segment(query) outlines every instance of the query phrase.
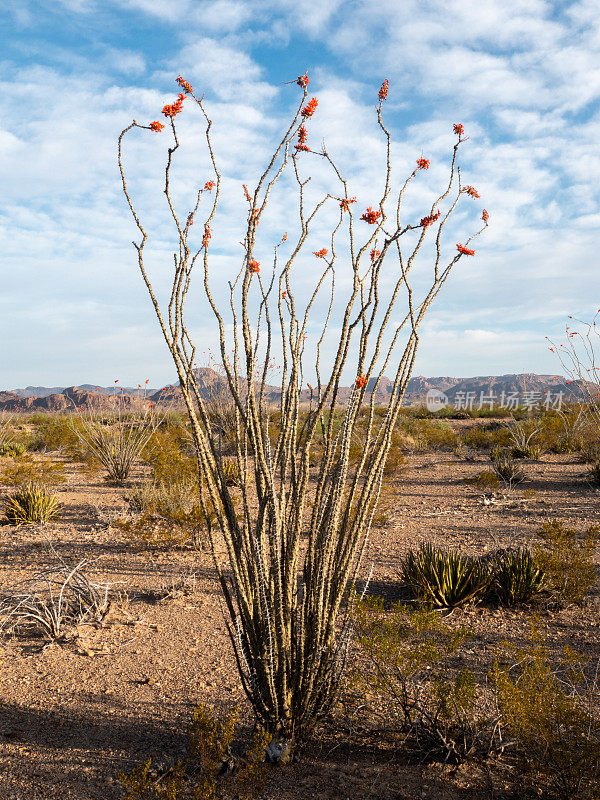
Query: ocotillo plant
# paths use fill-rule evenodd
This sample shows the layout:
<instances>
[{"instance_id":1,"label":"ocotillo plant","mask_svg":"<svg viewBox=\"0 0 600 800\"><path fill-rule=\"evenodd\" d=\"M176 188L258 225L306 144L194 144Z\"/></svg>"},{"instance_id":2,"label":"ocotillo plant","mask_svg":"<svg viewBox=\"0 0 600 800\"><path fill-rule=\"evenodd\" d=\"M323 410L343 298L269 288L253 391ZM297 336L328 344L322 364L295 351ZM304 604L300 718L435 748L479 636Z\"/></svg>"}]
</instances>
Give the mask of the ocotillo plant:
<instances>
[{"instance_id":1,"label":"ocotillo plant","mask_svg":"<svg viewBox=\"0 0 600 800\"><path fill-rule=\"evenodd\" d=\"M376 114L385 149L381 193L377 205L355 215L348 183L324 146L318 153L308 146L308 128L319 101L308 97L309 78L305 73L295 81L304 92L292 120L275 147L253 191L242 185L249 209L242 231L243 254L237 276L229 283L228 314L217 303L211 279L211 239L223 181L211 139L211 122L203 100L181 76L176 80L182 90L175 102L162 108L172 137L166 160L163 190L179 244L174 256L172 289L167 308L162 308L147 271L143 253L149 237L132 197L124 170L124 138L137 128L161 133L163 123L131 123L118 137L118 160L124 192L141 238L134 243L140 270L178 374L196 448L209 537L228 612L228 625L243 686L261 724L274 737L273 754L284 758L330 708L342 673L349 636L347 593L358 574L378 496L392 434L417 352L419 325L459 258L475 255L469 244L488 224L488 211L482 211L483 226L463 244L444 248L442 233L462 198L479 198L476 189L462 184L456 156L465 138L463 125L455 123L448 182L422 218L405 222L403 201L412 181L430 165L423 156L396 192L392 194L392 137L384 125L382 108L388 93L388 80L380 88ZM194 268L200 264L205 291L219 335L222 366L235 406L235 448L239 471L239 487L228 486L223 470L219 436L194 377L196 352L184 308ZM206 146L214 174L195 194L190 211L180 212L172 192L172 167L181 144L175 120L188 100L198 107L205 125ZM269 275L261 274L257 228L283 174L297 187L296 229L288 258L279 257L286 233L276 245ZM314 226L330 208L336 215L326 246L312 252L319 267L313 288L302 303L296 269ZM305 338L321 292L326 292L322 322L315 340L314 387L306 382ZM308 158L319 159L334 185L313 203L309 202L304 169ZM426 290L413 288L411 277L426 238L433 254ZM278 414L269 409L265 400L268 370L274 356L281 367ZM375 413L376 390L386 370L394 376L385 415ZM321 354L325 338L335 323L336 335L330 368L324 378ZM350 284L338 315L334 301L338 264ZM343 371L353 374L351 394L340 412ZM350 442L361 431L363 446L358 463L349 461ZM192 248L193 232L207 197L210 205L201 220L202 241ZM227 551L229 574L221 567L217 554L222 541ZM232 502L236 494L242 498L240 520ZM368 401L368 416L359 420L360 405ZM210 510L216 511L217 525L210 525Z\"/></svg>"}]
</instances>

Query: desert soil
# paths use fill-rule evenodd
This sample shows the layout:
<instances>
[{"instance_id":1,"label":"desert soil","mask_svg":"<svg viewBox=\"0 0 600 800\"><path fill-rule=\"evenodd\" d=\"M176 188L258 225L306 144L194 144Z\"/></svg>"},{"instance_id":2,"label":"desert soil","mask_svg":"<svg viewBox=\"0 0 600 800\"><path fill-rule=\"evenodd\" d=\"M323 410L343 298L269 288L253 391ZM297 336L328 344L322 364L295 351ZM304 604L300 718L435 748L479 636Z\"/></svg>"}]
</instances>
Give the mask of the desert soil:
<instances>
[{"instance_id":1,"label":"desert soil","mask_svg":"<svg viewBox=\"0 0 600 800\"><path fill-rule=\"evenodd\" d=\"M166 765L185 752L186 730L194 707L201 702L222 710L240 703L242 720L250 719L238 681L220 603L219 590L209 552L147 545L110 524L110 515L124 506L124 491L64 460L69 481L56 489L64 511L60 521L44 526L0 527L0 593L50 565L56 555L72 564L87 557L91 576L111 585L112 609L101 624L83 625L62 643L47 643L39 638L6 638L0 642L0 800L112 800L123 796L118 774L154 755ZM581 530L597 521L600 496L584 479L585 465L572 455L544 455L540 462L525 462L529 480L508 495L489 498L465 481L490 465L483 452L469 461L441 451L409 455L407 470L390 481L391 499L389 523L373 531L363 573L373 570L370 592L396 596L400 560L407 550L427 541L476 553L510 545L536 544L538 531L545 520L556 519ZM460 799L502 797L502 771L467 764L459 768L400 763L383 739L357 738L340 710L322 727L297 763L269 770L265 799L336 798L383 800ZM530 612L472 606L452 615L475 631L473 663L488 664L493 647L503 638L520 642L528 636ZM558 648L567 643L588 656L600 658L599 599L593 594L584 606L539 613L550 642ZM56 461L62 456L49 453L39 457Z\"/></svg>"}]
</instances>

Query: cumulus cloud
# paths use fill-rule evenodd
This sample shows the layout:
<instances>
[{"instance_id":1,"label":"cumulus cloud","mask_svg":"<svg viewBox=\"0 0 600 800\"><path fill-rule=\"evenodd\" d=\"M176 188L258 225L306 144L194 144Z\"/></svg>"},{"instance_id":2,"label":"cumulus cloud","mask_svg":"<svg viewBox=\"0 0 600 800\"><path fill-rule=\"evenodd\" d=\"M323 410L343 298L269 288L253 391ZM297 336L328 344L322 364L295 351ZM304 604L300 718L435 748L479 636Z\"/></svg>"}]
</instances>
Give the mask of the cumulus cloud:
<instances>
[{"instance_id":1,"label":"cumulus cloud","mask_svg":"<svg viewBox=\"0 0 600 800\"><path fill-rule=\"evenodd\" d=\"M600 91L600 28L593 0L561 6L542 0L458 0L353 2L326 0L308 10L289 0L211 0L199 4L186 0L61 0L58 5L10 2L2 12L26 33L1 64L0 179L7 189L0 200L0 235L3 251L4 339L12 342L4 383L37 382L42 360L50 383L108 379L125 361L126 342L158 371L156 384L171 378L171 369L136 271L129 243L136 233L121 196L115 160L115 136L133 118L146 125L178 91L172 79L180 72L203 90L213 123L214 148L223 172L223 205L214 230L215 277L233 274L240 262L240 235L247 210L240 184L256 181L299 96L299 88L282 84L311 63L311 88L321 105L309 127L310 145L319 151L324 141L363 206L377 203L386 149L372 109L382 77L391 79L385 118L393 136L394 190L421 154L431 160L431 169L414 180L403 210L407 219L423 217L446 178L454 122L462 121L470 138L461 149L462 180L477 187L482 200L463 203L449 234L447 255L472 231L484 205L491 213L491 227L476 243L477 259L461 259L424 332L418 371L460 374L515 370L551 371L543 335L558 331L567 312L586 317L596 273L600 163L597 148L600 125L595 109ZM153 233L148 258L161 297L167 292L173 236L165 216L161 166L169 130L160 135L136 130L126 144L133 192ZM212 175L200 116L181 116L182 147L176 156L177 208L185 216L197 184ZM298 225L294 183L284 180L274 206L262 223L260 245L266 254L285 229L292 234ZM299 162L302 175L315 174L306 192L310 201L341 188L320 157L306 154ZM45 38L43 25L61 18L71 32L93 41L93 57L54 32ZM335 206L331 202L314 226L311 249L323 246ZM215 335L196 293L197 330L205 342ZM88 352L106 360L105 377L84 375ZM306 289L315 272L312 256L297 273L298 285ZM340 250L339 285L346 281ZM483 366L492 353L496 368Z\"/></svg>"}]
</instances>

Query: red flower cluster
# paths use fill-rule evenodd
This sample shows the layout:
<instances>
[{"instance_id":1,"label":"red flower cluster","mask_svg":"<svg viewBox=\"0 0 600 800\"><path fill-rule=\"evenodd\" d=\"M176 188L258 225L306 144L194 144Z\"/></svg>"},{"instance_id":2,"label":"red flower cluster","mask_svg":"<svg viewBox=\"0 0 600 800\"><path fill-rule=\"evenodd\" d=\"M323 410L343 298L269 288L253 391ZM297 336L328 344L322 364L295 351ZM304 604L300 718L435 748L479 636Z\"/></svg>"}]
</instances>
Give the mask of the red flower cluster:
<instances>
[{"instance_id":1,"label":"red flower cluster","mask_svg":"<svg viewBox=\"0 0 600 800\"><path fill-rule=\"evenodd\" d=\"M253 222L254 224L258 224L259 220L260 213L260 209L254 207L251 211L250 218L250 222Z\"/></svg>"},{"instance_id":2,"label":"red flower cluster","mask_svg":"<svg viewBox=\"0 0 600 800\"><path fill-rule=\"evenodd\" d=\"M371 262L375 262L380 256L381 255L381 251L374 248L370 251L370 254Z\"/></svg>"},{"instance_id":3,"label":"red flower cluster","mask_svg":"<svg viewBox=\"0 0 600 800\"><path fill-rule=\"evenodd\" d=\"M295 150L297 151L301 151L310 152L310 148L307 145L303 144L296 144L295 146Z\"/></svg>"},{"instance_id":4,"label":"red flower cluster","mask_svg":"<svg viewBox=\"0 0 600 800\"><path fill-rule=\"evenodd\" d=\"M193 225L193 219L194 213L192 212L188 213L187 224L188 227L192 225Z\"/></svg>"},{"instance_id":5,"label":"red flower cluster","mask_svg":"<svg viewBox=\"0 0 600 800\"><path fill-rule=\"evenodd\" d=\"M357 389L361 389L365 387L367 383L367 381L366 377L363 373L362 375L358 376L355 382L355 388Z\"/></svg>"},{"instance_id":6,"label":"red flower cluster","mask_svg":"<svg viewBox=\"0 0 600 800\"><path fill-rule=\"evenodd\" d=\"M473 198L479 198L480 196L476 189L472 186L467 186L461 191L463 191Z\"/></svg>"},{"instance_id":7,"label":"red flower cluster","mask_svg":"<svg viewBox=\"0 0 600 800\"><path fill-rule=\"evenodd\" d=\"M296 82L301 88L305 88L309 84L309 80L307 72L303 75L298 77Z\"/></svg>"},{"instance_id":8,"label":"red flower cluster","mask_svg":"<svg viewBox=\"0 0 600 800\"><path fill-rule=\"evenodd\" d=\"M301 111L301 115L306 118L311 117L314 113L318 105L318 100L314 96Z\"/></svg>"},{"instance_id":9,"label":"red flower cluster","mask_svg":"<svg viewBox=\"0 0 600 800\"><path fill-rule=\"evenodd\" d=\"M193 90L192 91L192 87L189 82L187 82L180 74L176 80L177 83L186 93L191 94Z\"/></svg>"},{"instance_id":10,"label":"red flower cluster","mask_svg":"<svg viewBox=\"0 0 600 800\"><path fill-rule=\"evenodd\" d=\"M281 294L281 298L285 299L287 296L287 291L283 291Z\"/></svg>"},{"instance_id":11,"label":"red flower cluster","mask_svg":"<svg viewBox=\"0 0 600 800\"><path fill-rule=\"evenodd\" d=\"M424 158L418 158L416 164L417 162L417 168L420 169L428 169L430 165L430 161Z\"/></svg>"},{"instance_id":12,"label":"red flower cluster","mask_svg":"<svg viewBox=\"0 0 600 800\"><path fill-rule=\"evenodd\" d=\"M306 144L307 138L307 131L304 125L301 125L298 131L298 141L300 145Z\"/></svg>"},{"instance_id":13,"label":"red flower cluster","mask_svg":"<svg viewBox=\"0 0 600 800\"><path fill-rule=\"evenodd\" d=\"M203 189L209 192L213 189L216 184L213 180L210 180L206 182Z\"/></svg>"},{"instance_id":14,"label":"red flower cluster","mask_svg":"<svg viewBox=\"0 0 600 800\"><path fill-rule=\"evenodd\" d=\"M251 274L256 274L260 272L260 262L257 261L253 259L248 262L248 269Z\"/></svg>"},{"instance_id":15,"label":"red flower cluster","mask_svg":"<svg viewBox=\"0 0 600 800\"><path fill-rule=\"evenodd\" d=\"M389 86L389 81L386 77L379 91L378 96L379 100L382 101L387 99Z\"/></svg>"},{"instance_id":16,"label":"red flower cluster","mask_svg":"<svg viewBox=\"0 0 600 800\"><path fill-rule=\"evenodd\" d=\"M424 229L431 225L439 219L441 213L439 210L434 214L428 215L422 218L420 224Z\"/></svg>"},{"instance_id":17,"label":"red flower cluster","mask_svg":"<svg viewBox=\"0 0 600 800\"><path fill-rule=\"evenodd\" d=\"M464 127L462 124L458 123L453 125L453 132L459 136L461 138L464 133Z\"/></svg>"},{"instance_id":18,"label":"red flower cluster","mask_svg":"<svg viewBox=\"0 0 600 800\"><path fill-rule=\"evenodd\" d=\"M164 127L164 125L158 121L154 121L150 123L150 129L155 132L160 132Z\"/></svg>"},{"instance_id":19,"label":"red flower cluster","mask_svg":"<svg viewBox=\"0 0 600 800\"><path fill-rule=\"evenodd\" d=\"M183 110L183 102L186 96L182 93L179 93L176 101L172 104L168 104L163 107L162 112L164 116L172 118L178 114Z\"/></svg>"},{"instance_id":20,"label":"red flower cluster","mask_svg":"<svg viewBox=\"0 0 600 800\"><path fill-rule=\"evenodd\" d=\"M287 232L285 232L282 237L281 241L282 243L286 241L287 241L288 236Z\"/></svg>"},{"instance_id":21,"label":"red flower cluster","mask_svg":"<svg viewBox=\"0 0 600 800\"><path fill-rule=\"evenodd\" d=\"M457 243L456 247L457 247L458 252L463 255L471 256L475 256L475 251L471 249L468 248L460 243Z\"/></svg>"},{"instance_id":22,"label":"red flower cluster","mask_svg":"<svg viewBox=\"0 0 600 800\"><path fill-rule=\"evenodd\" d=\"M489 220L489 214L486 209L483 209L482 215L481 219L487 224Z\"/></svg>"},{"instance_id":23,"label":"red flower cluster","mask_svg":"<svg viewBox=\"0 0 600 800\"><path fill-rule=\"evenodd\" d=\"M210 226L207 224L205 224L204 231L204 233L202 241L202 247L207 248L212 235L211 232Z\"/></svg>"},{"instance_id":24,"label":"red flower cluster","mask_svg":"<svg viewBox=\"0 0 600 800\"><path fill-rule=\"evenodd\" d=\"M349 211L349 205L356 202L358 198L354 197L352 198L345 198L341 199L340 203L340 207L343 213L344 212Z\"/></svg>"},{"instance_id":25,"label":"red flower cluster","mask_svg":"<svg viewBox=\"0 0 600 800\"><path fill-rule=\"evenodd\" d=\"M313 251L313 253L316 257L320 258L324 258L326 257L328 253L328 249L327 248L323 248L317 251Z\"/></svg>"},{"instance_id":26,"label":"red flower cluster","mask_svg":"<svg viewBox=\"0 0 600 800\"><path fill-rule=\"evenodd\" d=\"M243 184L243 189L245 197L248 202L251 202L251 197L250 195L247 187L246 184Z\"/></svg>"},{"instance_id":27,"label":"red flower cluster","mask_svg":"<svg viewBox=\"0 0 600 800\"><path fill-rule=\"evenodd\" d=\"M360 219L369 223L370 224L377 224L382 214L381 210L375 211L369 206L366 211L361 217Z\"/></svg>"}]
</instances>

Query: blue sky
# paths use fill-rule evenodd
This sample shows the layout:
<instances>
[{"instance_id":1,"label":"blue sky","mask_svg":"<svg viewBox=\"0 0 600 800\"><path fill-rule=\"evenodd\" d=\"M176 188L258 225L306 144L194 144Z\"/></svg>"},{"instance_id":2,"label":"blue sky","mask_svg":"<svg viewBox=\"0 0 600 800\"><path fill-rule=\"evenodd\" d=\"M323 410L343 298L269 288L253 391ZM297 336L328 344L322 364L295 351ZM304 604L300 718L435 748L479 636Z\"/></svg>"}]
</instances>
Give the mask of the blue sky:
<instances>
[{"instance_id":1,"label":"blue sky","mask_svg":"<svg viewBox=\"0 0 600 800\"><path fill-rule=\"evenodd\" d=\"M544 337L559 337L569 314L589 320L599 307L598 272L600 165L600 15L596 1L546 2L539 0L404 0L309 0L303 3L268 0L5 0L0 9L2 31L0 145L0 274L1 388L30 384L65 385L87 382L133 384L149 377L153 386L172 380L174 372L138 272L131 241L135 234L120 191L115 154L116 135L134 118L144 123L160 118L160 108L176 96L175 78L180 72L204 95L214 123L215 147L224 169L224 212L214 231L215 275L233 275L239 263L239 245L245 212L240 183L251 186L298 98L299 88L284 84L309 69L311 93L320 98L310 135L338 157L361 207L376 203L382 152L374 120L374 102L383 78L391 82L385 117L393 136L397 184L421 154L431 160L431 170L420 176L408 208L419 218L444 180L454 122L462 122L470 138L461 154L464 182L476 186L482 199L465 206L449 236L467 238L484 206L491 212L491 226L476 243L476 258L461 258L424 327L415 374L465 376L527 371L553 373L558 369ZM161 212L160 167L167 139L149 134L132 139L128 153L132 185L154 233L148 260L160 292L167 289L172 241ZM200 119L181 116L188 149L179 173L182 204L194 181L210 177L203 153ZM189 307L190 323L202 349L216 346L214 329L198 291ZM267 231L276 237L290 210L285 193ZM310 277L314 259L298 279Z\"/></svg>"}]
</instances>

